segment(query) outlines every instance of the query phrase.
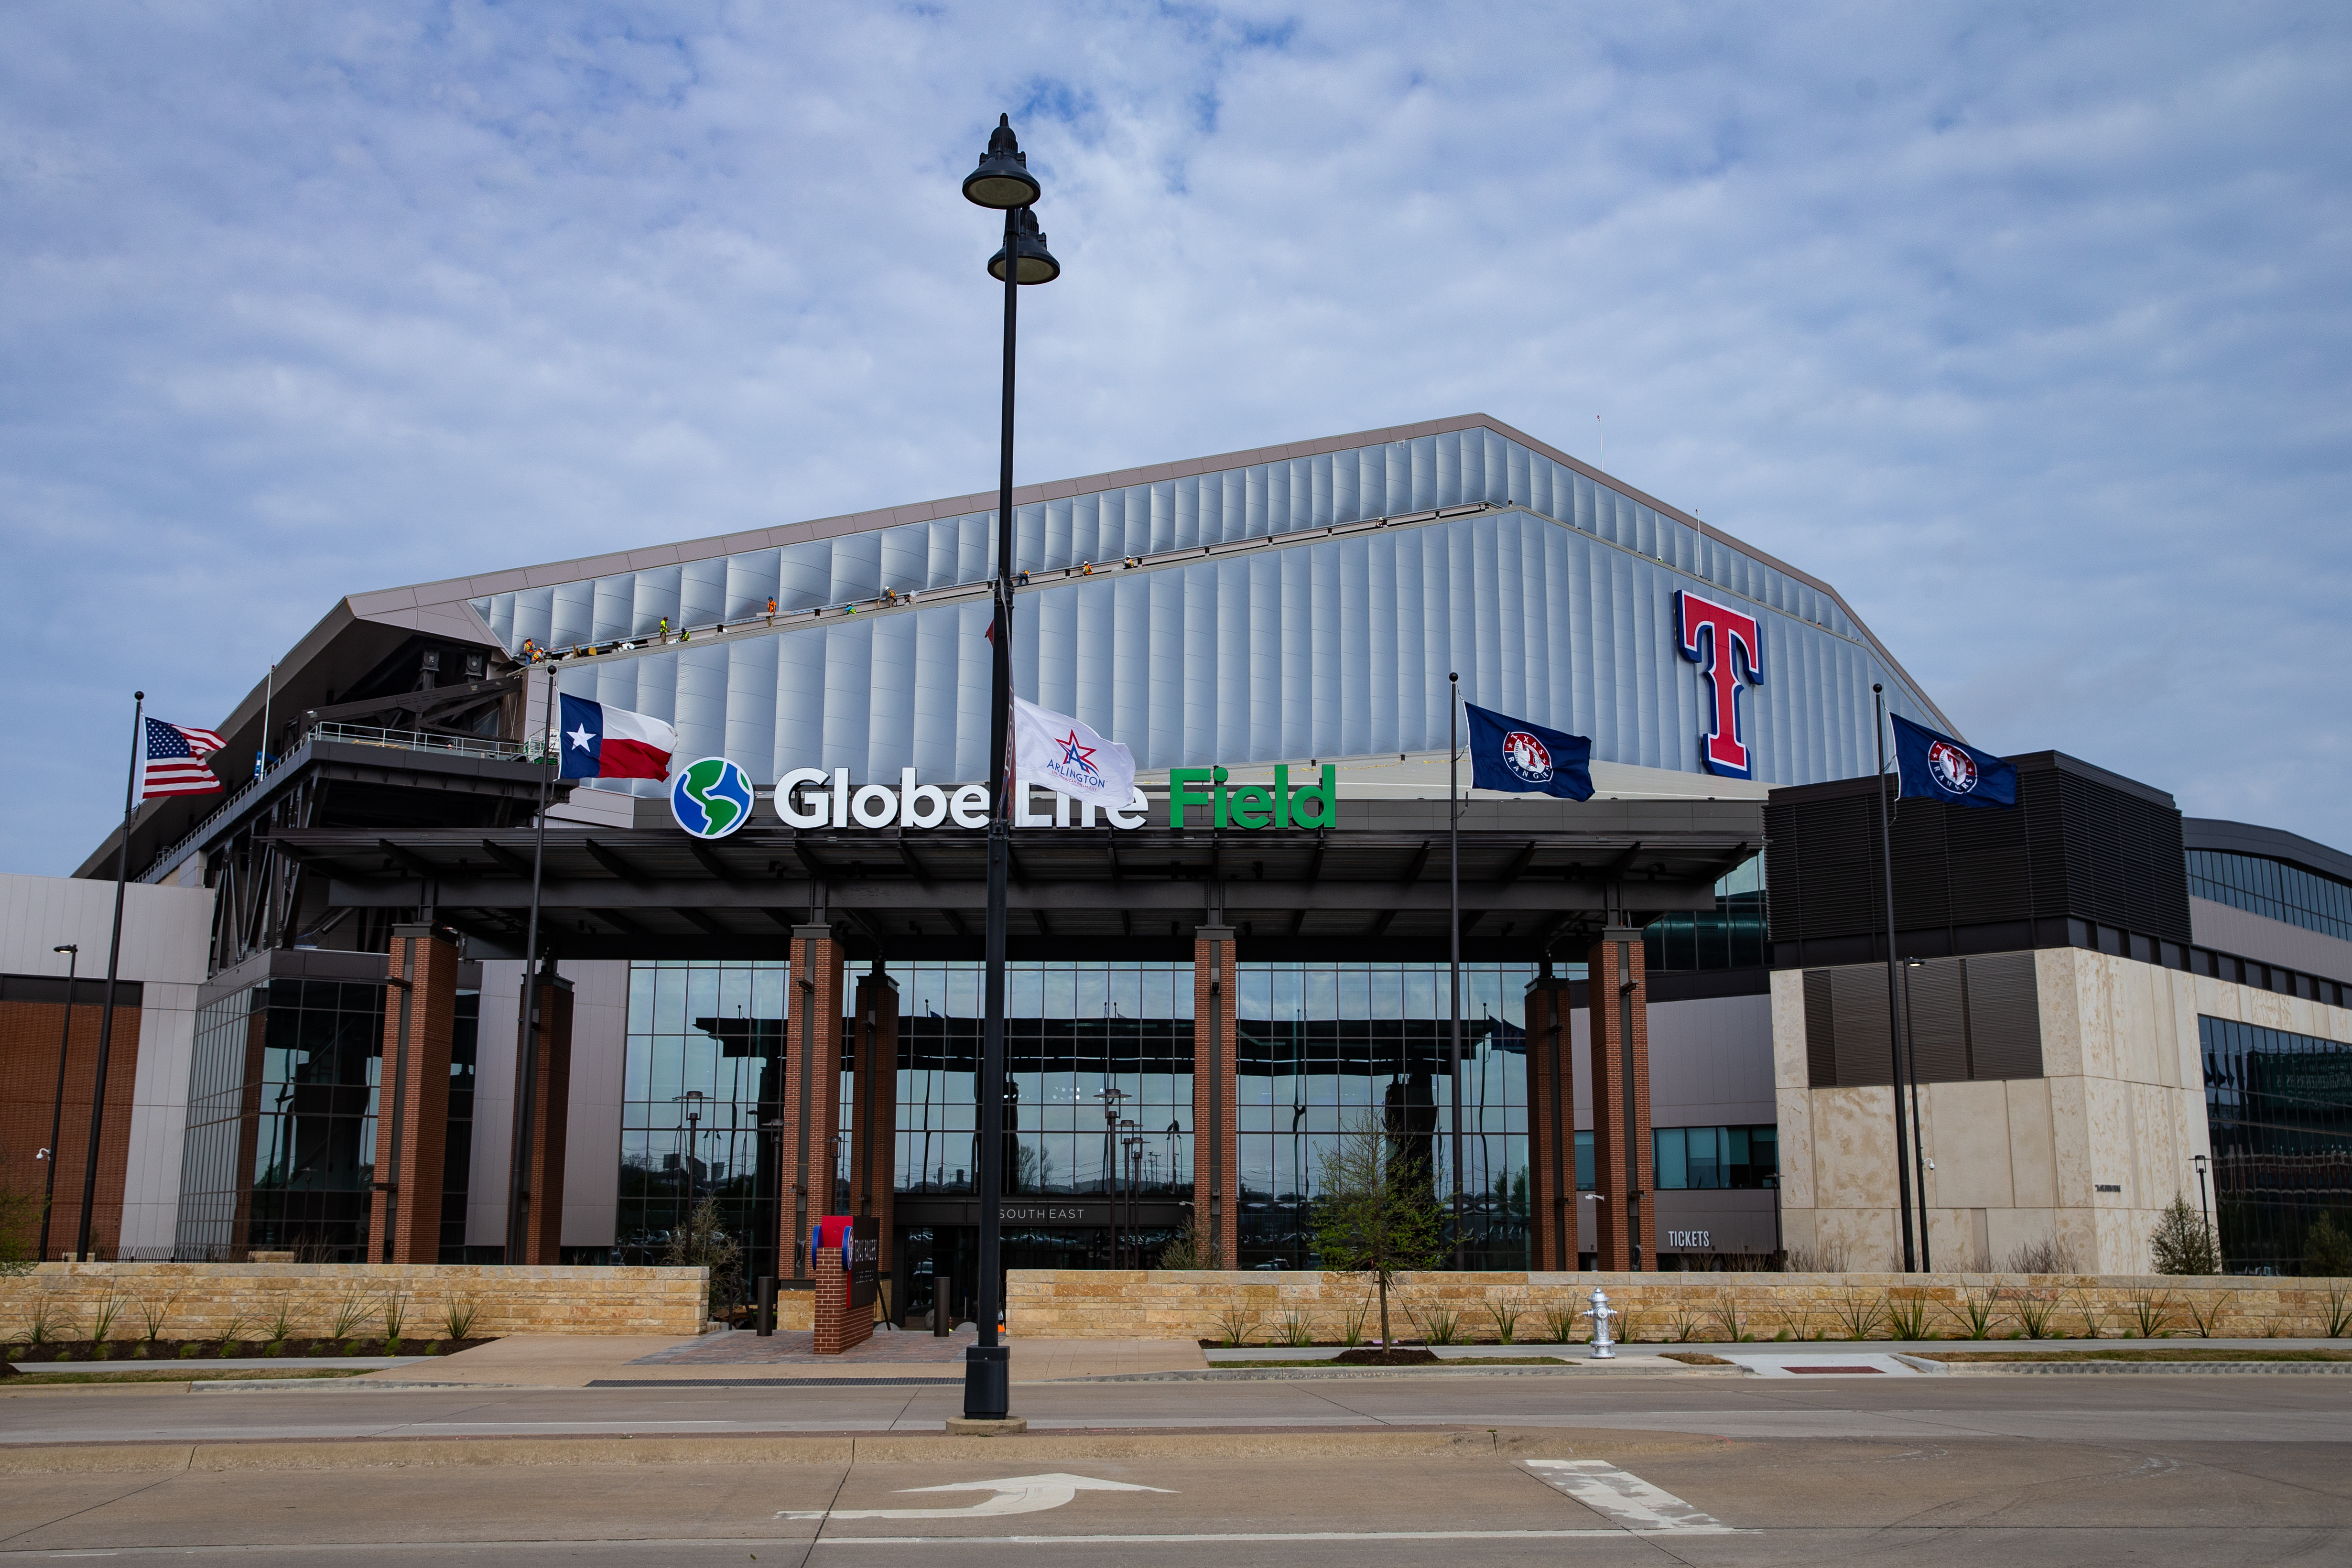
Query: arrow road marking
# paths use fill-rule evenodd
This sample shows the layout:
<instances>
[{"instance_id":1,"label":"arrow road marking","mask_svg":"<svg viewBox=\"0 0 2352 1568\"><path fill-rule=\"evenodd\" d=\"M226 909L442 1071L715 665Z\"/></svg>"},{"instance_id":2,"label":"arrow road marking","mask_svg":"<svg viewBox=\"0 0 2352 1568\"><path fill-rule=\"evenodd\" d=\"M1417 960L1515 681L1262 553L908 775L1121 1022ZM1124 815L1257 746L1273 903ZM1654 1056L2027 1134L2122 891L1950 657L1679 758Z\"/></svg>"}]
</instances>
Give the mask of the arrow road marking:
<instances>
[{"instance_id":1,"label":"arrow road marking","mask_svg":"<svg viewBox=\"0 0 2352 1568\"><path fill-rule=\"evenodd\" d=\"M775 1517L789 1521L875 1519L925 1520L1000 1516L1041 1511L1069 1504L1080 1490L1170 1493L1168 1490L1059 1473L971 1481L900 1490L905 1492L987 1491L993 1495L963 1508L930 1508L797 1511L780 1511Z\"/></svg>"},{"instance_id":2,"label":"arrow road marking","mask_svg":"<svg viewBox=\"0 0 2352 1568\"><path fill-rule=\"evenodd\" d=\"M1625 1530L1639 1532L1732 1532L1729 1528L1674 1495L1609 1463L1597 1460L1536 1460L1523 1461L1531 1471L1548 1484L1615 1521Z\"/></svg>"}]
</instances>

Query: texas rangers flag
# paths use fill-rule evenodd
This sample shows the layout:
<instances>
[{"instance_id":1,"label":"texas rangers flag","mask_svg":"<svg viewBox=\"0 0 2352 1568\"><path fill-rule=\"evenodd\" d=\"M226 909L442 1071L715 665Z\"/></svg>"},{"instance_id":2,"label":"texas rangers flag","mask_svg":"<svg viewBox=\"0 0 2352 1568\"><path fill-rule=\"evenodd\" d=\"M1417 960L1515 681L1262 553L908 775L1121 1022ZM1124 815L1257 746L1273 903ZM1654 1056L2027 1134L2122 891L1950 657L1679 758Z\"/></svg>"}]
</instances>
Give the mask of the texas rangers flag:
<instances>
[{"instance_id":1,"label":"texas rangers flag","mask_svg":"<svg viewBox=\"0 0 2352 1568\"><path fill-rule=\"evenodd\" d=\"M1591 740L1521 721L1465 702L1474 788L1517 792L1538 792L1579 801L1590 799L1594 792L1590 774Z\"/></svg>"},{"instance_id":2,"label":"texas rangers flag","mask_svg":"<svg viewBox=\"0 0 2352 1568\"><path fill-rule=\"evenodd\" d=\"M1939 800L1951 804L1974 807L2015 807L2017 800L2017 772L2013 764L1892 714L1900 782L1899 797Z\"/></svg>"},{"instance_id":3,"label":"texas rangers flag","mask_svg":"<svg viewBox=\"0 0 2352 1568\"><path fill-rule=\"evenodd\" d=\"M1074 718L1014 697L1015 775L1025 783L1037 785L1073 799L1118 810L1127 810L1134 796L1134 761L1129 747L1104 738Z\"/></svg>"},{"instance_id":4,"label":"texas rangers flag","mask_svg":"<svg viewBox=\"0 0 2352 1568\"><path fill-rule=\"evenodd\" d=\"M563 695L560 696L561 779L667 779L677 734L670 725L644 714L609 707L592 700Z\"/></svg>"}]
</instances>

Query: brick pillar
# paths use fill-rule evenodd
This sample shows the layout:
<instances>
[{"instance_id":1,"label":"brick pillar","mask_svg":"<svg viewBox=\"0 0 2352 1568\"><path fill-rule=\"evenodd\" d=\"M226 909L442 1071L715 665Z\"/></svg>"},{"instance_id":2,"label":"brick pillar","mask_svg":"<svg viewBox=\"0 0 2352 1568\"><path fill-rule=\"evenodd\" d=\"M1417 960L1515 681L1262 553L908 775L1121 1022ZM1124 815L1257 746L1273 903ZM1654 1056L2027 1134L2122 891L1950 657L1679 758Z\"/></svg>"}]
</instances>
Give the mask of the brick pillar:
<instances>
[{"instance_id":1,"label":"brick pillar","mask_svg":"<svg viewBox=\"0 0 2352 1568\"><path fill-rule=\"evenodd\" d=\"M513 1262L551 1266L561 1262L572 1014L572 987L569 980L542 970L537 979L539 1026L536 1042L534 1082L531 1087L523 1256Z\"/></svg>"},{"instance_id":2,"label":"brick pillar","mask_svg":"<svg viewBox=\"0 0 2352 1568\"><path fill-rule=\"evenodd\" d=\"M882 1281L892 1280L892 1221L896 1168L896 1095L898 1066L898 987L877 961L872 971L857 979L852 1017L853 1082L850 1215L875 1218L880 1249L877 1267ZM902 1304L892 1301L888 1308L896 1313Z\"/></svg>"},{"instance_id":3,"label":"brick pillar","mask_svg":"<svg viewBox=\"0 0 2352 1568\"><path fill-rule=\"evenodd\" d=\"M838 1246L828 1246L818 1250L814 1271L813 1326L814 1331L814 1354L839 1354L872 1337L875 1314L871 1306L852 1309L846 1304L848 1283Z\"/></svg>"},{"instance_id":4,"label":"brick pillar","mask_svg":"<svg viewBox=\"0 0 2352 1568\"><path fill-rule=\"evenodd\" d=\"M426 925L394 926L389 955L383 1035L368 1257L378 1263L438 1263L458 947L448 937Z\"/></svg>"},{"instance_id":5,"label":"brick pillar","mask_svg":"<svg viewBox=\"0 0 2352 1568\"><path fill-rule=\"evenodd\" d=\"M1230 926L1204 925L1196 930L1193 1116L1194 1214L1220 1269L1238 1268L1237 1086L1235 1065L1234 933Z\"/></svg>"},{"instance_id":6,"label":"brick pillar","mask_svg":"<svg viewBox=\"0 0 2352 1568\"><path fill-rule=\"evenodd\" d=\"M818 1218L835 1211L840 1070L845 1005L843 949L830 925L793 926L790 944L792 988L788 1002L781 1136L779 1269L794 1289L809 1289L808 1232Z\"/></svg>"},{"instance_id":7,"label":"brick pillar","mask_svg":"<svg viewBox=\"0 0 2352 1568\"><path fill-rule=\"evenodd\" d=\"M1598 1268L1610 1271L1656 1268L1649 1075L1647 1060L1644 953L1639 929L1613 925L1604 930L1589 953L1590 1062L1596 1180L1596 1244Z\"/></svg>"},{"instance_id":8,"label":"brick pillar","mask_svg":"<svg viewBox=\"0 0 2352 1568\"><path fill-rule=\"evenodd\" d=\"M1572 1068L1570 981L1550 974L1548 962L1544 973L1528 984L1525 1004L1528 1085L1529 1268L1542 1271L1575 1270L1579 1252L1575 1146L1575 1091Z\"/></svg>"}]
</instances>

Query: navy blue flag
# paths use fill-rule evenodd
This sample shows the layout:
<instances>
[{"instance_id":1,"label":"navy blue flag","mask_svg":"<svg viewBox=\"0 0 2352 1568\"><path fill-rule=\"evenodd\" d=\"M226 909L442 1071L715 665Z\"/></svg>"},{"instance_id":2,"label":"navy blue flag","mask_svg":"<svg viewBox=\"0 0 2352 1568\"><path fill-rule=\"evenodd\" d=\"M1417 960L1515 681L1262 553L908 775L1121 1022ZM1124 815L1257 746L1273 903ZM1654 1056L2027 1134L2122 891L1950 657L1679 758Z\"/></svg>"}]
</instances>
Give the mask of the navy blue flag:
<instances>
[{"instance_id":1,"label":"navy blue flag","mask_svg":"<svg viewBox=\"0 0 2352 1568\"><path fill-rule=\"evenodd\" d=\"M2017 772L2013 764L1890 713L1895 727L1901 798L1924 798L1970 807L2015 807L2017 800Z\"/></svg>"},{"instance_id":2,"label":"navy blue flag","mask_svg":"<svg viewBox=\"0 0 2352 1568\"><path fill-rule=\"evenodd\" d=\"M1594 791L1590 774L1591 740L1522 721L1465 703L1474 788L1515 792L1539 792L1579 801L1590 799Z\"/></svg>"}]
</instances>

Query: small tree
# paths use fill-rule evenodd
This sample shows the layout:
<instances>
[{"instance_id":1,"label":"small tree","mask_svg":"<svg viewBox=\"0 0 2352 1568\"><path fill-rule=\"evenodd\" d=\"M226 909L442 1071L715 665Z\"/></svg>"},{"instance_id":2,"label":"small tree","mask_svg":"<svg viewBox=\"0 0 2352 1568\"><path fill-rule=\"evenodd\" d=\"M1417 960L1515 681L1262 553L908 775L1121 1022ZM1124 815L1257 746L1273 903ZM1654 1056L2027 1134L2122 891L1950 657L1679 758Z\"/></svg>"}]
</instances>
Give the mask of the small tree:
<instances>
[{"instance_id":1,"label":"small tree","mask_svg":"<svg viewBox=\"0 0 2352 1568\"><path fill-rule=\"evenodd\" d=\"M725 1228L717 1200L706 1197L698 1202L682 1225L672 1230L665 1261L671 1266L707 1268L709 1271L710 1307L714 1312L731 1306L741 1298L741 1246Z\"/></svg>"},{"instance_id":2,"label":"small tree","mask_svg":"<svg viewBox=\"0 0 2352 1568\"><path fill-rule=\"evenodd\" d=\"M2179 1194L2162 1212L2149 1242L2156 1272L2170 1275L2217 1275L2223 1270L2211 1234L2199 1213Z\"/></svg>"},{"instance_id":3,"label":"small tree","mask_svg":"<svg viewBox=\"0 0 2352 1568\"><path fill-rule=\"evenodd\" d=\"M2305 1233L2302 1271L2306 1276L2338 1278L2352 1276L2352 1238L2336 1225L2331 1215L2324 1211Z\"/></svg>"},{"instance_id":4,"label":"small tree","mask_svg":"<svg viewBox=\"0 0 2352 1568\"><path fill-rule=\"evenodd\" d=\"M1444 1216L1421 1160L1396 1152L1382 1116L1368 1112L1343 1129L1336 1145L1319 1157L1322 1190L1315 1207L1314 1230L1323 1266L1340 1271L1373 1273L1378 1288L1381 1344L1393 1344L1388 1292L1395 1274L1432 1267L1444 1253Z\"/></svg>"}]
</instances>

